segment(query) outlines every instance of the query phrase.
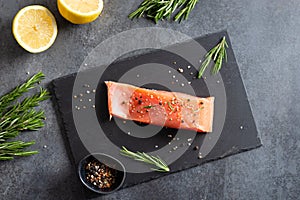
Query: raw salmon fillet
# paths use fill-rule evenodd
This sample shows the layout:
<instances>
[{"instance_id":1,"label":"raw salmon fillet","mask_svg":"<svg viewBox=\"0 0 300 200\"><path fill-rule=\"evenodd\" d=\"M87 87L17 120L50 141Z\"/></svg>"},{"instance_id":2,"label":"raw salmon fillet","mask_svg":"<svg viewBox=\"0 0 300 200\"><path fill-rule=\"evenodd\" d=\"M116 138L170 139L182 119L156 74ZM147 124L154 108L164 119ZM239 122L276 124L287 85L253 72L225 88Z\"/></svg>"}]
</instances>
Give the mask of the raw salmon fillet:
<instances>
[{"instance_id":1,"label":"raw salmon fillet","mask_svg":"<svg viewBox=\"0 0 300 200\"><path fill-rule=\"evenodd\" d=\"M212 132L214 106L214 97L201 98L177 92L171 92L141 88L131 85L109 81L105 81L108 91L108 105L110 117L115 116L128 120L132 120L144 123L172 128L193 130L199 132Z\"/></svg>"}]
</instances>

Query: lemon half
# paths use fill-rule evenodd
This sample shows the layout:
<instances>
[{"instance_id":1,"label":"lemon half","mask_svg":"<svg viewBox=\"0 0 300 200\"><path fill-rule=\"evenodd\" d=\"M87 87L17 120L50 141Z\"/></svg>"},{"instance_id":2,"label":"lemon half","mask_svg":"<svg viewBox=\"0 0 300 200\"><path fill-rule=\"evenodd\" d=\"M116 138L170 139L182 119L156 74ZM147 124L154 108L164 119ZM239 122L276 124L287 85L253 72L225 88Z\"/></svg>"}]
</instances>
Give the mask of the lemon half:
<instances>
[{"instance_id":1,"label":"lemon half","mask_svg":"<svg viewBox=\"0 0 300 200\"><path fill-rule=\"evenodd\" d=\"M103 0L57 0L58 9L61 15L66 19L71 22L75 24L84 24L89 23L93 21L98 18L98 17L101 13L103 9Z\"/></svg>"},{"instance_id":2,"label":"lemon half","mask_svg":"<svg viewBox=\"0 0 300 200\"><path fill-rule=\"evenodd\" d=\"M19 44L21 46L26 50L32 53L37 53L42 52L48 49L54 42L56 38L57 34L57 26L56 21L54 17L50 11L46 8L42 6L38 5L32 5L22 8L16 15L13 21L12 31L14 36L16 40Z\"/></svg>"}]
</instances>

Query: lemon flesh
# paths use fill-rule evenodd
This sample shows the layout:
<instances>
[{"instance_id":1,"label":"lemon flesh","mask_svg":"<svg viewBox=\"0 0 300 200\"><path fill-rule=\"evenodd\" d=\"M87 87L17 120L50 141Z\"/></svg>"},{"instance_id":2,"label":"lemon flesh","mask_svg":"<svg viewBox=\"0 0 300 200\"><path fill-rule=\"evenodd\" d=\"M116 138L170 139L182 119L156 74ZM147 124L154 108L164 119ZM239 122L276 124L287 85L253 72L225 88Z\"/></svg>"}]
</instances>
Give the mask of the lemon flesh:
<instances>
[{"instance_id":1,"label":"lemon flesh","mask_svg":"<svg viewBox=\"0 0 300 200\"><path fill-rule=\"evenodd\" d=\"M77 24L84 24L89 23L97 19L98 17L101 13L103 9L103 1L101 0L57 0L57 3L58 9L61 15L66 19L72 23Z\"/></svg>"},{"instance_id":2,"label":"lemon flesh","mask_svg":"<svg viewBox=\"0 0 300 200\"><path fill-rule=\"evenodd\" d=\"M55 40L57 35L57 26L56 21L54 17L50 11L46 8L42 6L38 5L34 5L25 7L18 12L13 21L13 34L16 40L19 44L21 46L26 50L32 53L37 53L42 52L46 50L51 47Z\"/></svg>"}]
</instances>

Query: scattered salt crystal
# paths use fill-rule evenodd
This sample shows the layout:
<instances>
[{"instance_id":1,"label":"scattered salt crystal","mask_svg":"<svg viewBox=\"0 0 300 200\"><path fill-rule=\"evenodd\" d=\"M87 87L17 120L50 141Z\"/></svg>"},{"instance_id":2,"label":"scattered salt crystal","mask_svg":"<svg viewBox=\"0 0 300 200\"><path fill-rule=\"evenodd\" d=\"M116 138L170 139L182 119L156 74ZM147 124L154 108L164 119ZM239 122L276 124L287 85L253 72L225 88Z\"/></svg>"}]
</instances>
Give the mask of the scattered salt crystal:
<instances>
[{"instance_id":1,"label":"scattered salt crystal","mask_svg":"<svg viewBox=\"0 0 300 200\"><path fill-rule=\"evenodd\" d=\"M202 155L201 151L200 153L199 151L199 156L198 157L199 159L203 158Z\"/></svg>"},{"instance_id":2,"label":"scattered salt crystal","mask_svg":"<svg viewBox=\"0 0 300 200\"><path fill-rule=\"evenodd\" d=\"M178 68L178 72L183 73L183 69L182 68Z\"/></svg>"}]
</instances>

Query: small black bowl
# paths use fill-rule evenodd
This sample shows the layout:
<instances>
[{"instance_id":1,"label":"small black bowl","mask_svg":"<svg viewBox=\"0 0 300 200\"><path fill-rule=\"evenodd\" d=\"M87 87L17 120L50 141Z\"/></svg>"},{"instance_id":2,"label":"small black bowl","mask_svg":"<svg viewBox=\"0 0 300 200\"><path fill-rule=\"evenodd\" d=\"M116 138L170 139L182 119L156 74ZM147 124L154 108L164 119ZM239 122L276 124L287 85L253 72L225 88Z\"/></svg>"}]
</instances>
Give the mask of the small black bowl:
<instances>
[{"instance_id":1,"label":"small black bowl","mask_svg":"<svg viewBox=\"0 0 300 200\"><path fill-rule=\"evenodd\" d=\"M123 185L126 175L125 168L123 164L118 160L114 158L111 156L101 153L93 153L95 154L90 154L83 158L79 163L78 169L79 177L81 181L86 187L94 192L101 194L108 194L113 192L117 190ZM115 181L111 186L110 188L100 188L94 185L87 180L86 175L87 177L87 172L86 167L88 163L94 161L96 161L102 163L116 172Z\"/></svg>"}]
</instances>

